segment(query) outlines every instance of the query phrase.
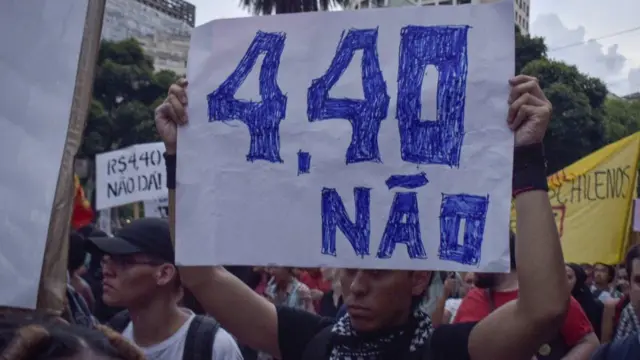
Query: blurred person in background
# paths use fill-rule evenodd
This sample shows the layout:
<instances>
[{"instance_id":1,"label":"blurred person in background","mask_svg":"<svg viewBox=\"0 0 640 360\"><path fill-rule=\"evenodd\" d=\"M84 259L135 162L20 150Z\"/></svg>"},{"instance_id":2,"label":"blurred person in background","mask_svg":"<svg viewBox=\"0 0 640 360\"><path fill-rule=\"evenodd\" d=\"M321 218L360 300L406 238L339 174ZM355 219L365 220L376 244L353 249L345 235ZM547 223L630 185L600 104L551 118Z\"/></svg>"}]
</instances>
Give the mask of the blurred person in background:
<instances>
[{"instance_id":1,"label":"blurred person in background","mask_svg":"<svg viewBox=\"0 0 640 360\"><path fill-rule=\"evenodd\" d=\"M308 287L310 291L313 302L315 312L318 313L320 309L320 301L323 296L327 293L332 290L331 281L326 280L323 275L323 274L319 268L309 268L307 269L302 269L299 274L298 279Z\"/></svg>"},{"instance_id":2,"label":"blurred person in background","mask_svg":"<svg viewBox=\"0 0 640 360\"><path fill-rule=\"evenodd\" d=\"M616 297L617 293L613 287L613 282L615 278L616 272L614 267L610 265L602 263L596 263L593 270L594 280L591 289L593 296L603 302L612 298L619 298L621 294Z\"/></svg>"},{"instance_id":3,"label":"blurred person in background","mask_svg":"<svg viewBox=\"0 0 640 360\"><path fill-rule=\"evenodd\" d=\"M578 265L580 265L586 274L587 277L585 282L587 286L591 287L593 284L593 266L590 264L586 263L582 263Z\"/></svg>"},{"instance_id":4,"label":"blurred person in background","mask_svg":"<svg viewBox=\"0 0 640 360\"><path fill-rule=\"evenodd\" d=\"M432 315L432 320L435 328L443 324L448 324L452 322L462 301L462 300L472 286L473 288L474 274L470 272L468 272L461 276L457 273L451 273L445 281L442 294L438 300L436 307Z\"/></svg>"},{"instance_id":5,"label":"blurred person in background","mask_svg":"<svg viewBox=\"0 0 640 360\"><path fill-rule=\"evenodd\" d=\"M265 296L276 305L284 306L315 312L309 288L297 279L292 268L286 267L273 267L268 270L271 276L265 290Z\"/></svg>"},{"instance_id":6,"label":"blurred person in background","mask_svg":"<svg viewBox=\"0 0 640 360\"><path fill-rule=\"evenodd\" d=\"M69 283L73 288L84 300L90 310L94 308L95 302L91 287L89 285L81 276L87 272L85 264L88 255L85 249L85 238L78 232L72 231L69 238L68 257L68 269Z\"/></svg>"},{"instance_id":7,"label":"blurred person in background","mask_svg":"<svg viewBox=\"0 0 640 360\"><path fill-rule=\"evenodd\" d=\"M617 328L614 341L600 348L593 358L595 360L635 360L640 359L640 326L639 322L640 312L640 245L634 245L629 250L625 258L625 265L628 272L630 285L629 295L630 301L624 308Z\"/></svg>"},{"instance_id":8,"label":"blurred person in background","mask_svg":"<svg viewBox=\"0 0 640 360\"><path fill-rule=\"evenodd\" d=\"M601 337L602 319L604 307L602 302L594 298L586 282L587 278L586 272L584 270L579 264L569 263L566 266L566 270L569 287L571 294L580 305L587 316L594 330L594 332L599 340Z\"/></svg>"},{"instance_id":9,"label":"blurred person in background","mask_svg":"<svg viewBox=\"0 0 640 360\"><path fill-rule=\"evenodd\" d=\"M324 317L328 317L335 318L338 313L338 311L343 304L342 288L340 282L340 269L321 268L324 279L331 284L331 290L323 294L319 304L318 314Z\"/></svg>"},{"instance_id":10,"label":"blurred person in background","mask_svg":"<svg viewBox=\"0 0 640 360\"><path fill-rule=\"evenodd\" d=\"M624 264L622 264L617 267L616 271L615 290L621 295L617 297L619 298L629 295L630 286L628 274L627 270Z\"/></svg>"}]
</instances>

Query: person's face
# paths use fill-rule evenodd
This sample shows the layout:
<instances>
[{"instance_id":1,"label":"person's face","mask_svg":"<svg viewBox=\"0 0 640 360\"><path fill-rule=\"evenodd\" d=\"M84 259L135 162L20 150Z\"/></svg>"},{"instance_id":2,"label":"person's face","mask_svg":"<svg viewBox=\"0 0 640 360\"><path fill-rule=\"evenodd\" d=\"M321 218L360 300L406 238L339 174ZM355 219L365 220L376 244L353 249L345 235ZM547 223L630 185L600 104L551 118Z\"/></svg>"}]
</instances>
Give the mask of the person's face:
<instances>
[{"instance_id":1,"label":"person's face","mask_svg":"<svg viewBox=\"0 0 640 360\"><path fill-rule=\"evenodd\" d=\"M275 267L271 269L271 274L274 278L276 282L280 282L287 281L292 277L290 270L287 268L279 267Z\"/></svg>"},{"instance_id":2,"label":"person's face","mask_svg":"<svg viewBox=\"0 0 640 360\"><path fill-rule=\"evenodd\" d=\"M459 292L460 297L464 297L473 286L474 288L474 273L470 272L466 273L463 279L462 283L460 287Z\"/></svg>"},{"instance_id":3,"label":"person's face","mask_svg":"<svg viewBox=\"0 0 640 360\"><path fill-rule=\"evenodd\" d=\"M418 296L424 293L431 273L420 271L366 270L349 269L342 269L340 273L340 280L344 295L345 303L353 326L356 331L367 332L378 330L386 327L398 325L406 321L408 315L411 310L413 296Z\"/></svg>"},{"instance_id":4,"label":"person's face","mask_svg":"<svg viewBox=\"0 0 640 360\"><path fill-rule=\"evenodd\" d=\"M474 278L474 285L479 288L484 289L488 289L492 288L497 285L497 274L491 273L475 273Z\"/></svg>"},{"instance_id":5,"label":"person's face","mask_svg":"<svg viewBox=\"0 0 640 360\"><path fill-rule=\"evenodd\" d=\"M637 312L640 312L640 259L637 258L632 261L631 266L631 271L629 281L629 293L630 301L633 305Z\"/></svg>"},{"instance_id":6,"label":"person's face","mask_svg":"<svg viewBox=\"0 0 640 360\"><path fill-rule=\"evenodd\" d=\"M110 306L124 307L135 306L145 299L149 299L159 286L163 286L169 283L175 276L175 268L173 265L164 263L160 261L141 254L134 254L136 255L114 256L105 255L102 260L103 288L103 301Z\"/></svg>"},{"instance_id":7,"label":"person's face","mask_svg":"<svg viewBox=\"0 0 640 360\"><path fill-rule=\"evenodd\" d=\"M585 283L587 286L591 286L593 282L593 267L587 264L583 264L582 267L586 275L586 278Z\"/></svg>"},{"instance_id":8,"label":"person's face","mask_svg":"<svg viewBox=\"0 0 640 360\"><path fill-rule=\"evenodd\" d=\"M575 285L576 281L576 276L574 271L571 267L567 266L565 266L566 274L569 286L569 291L572 291Z\"/></svg>"},{"instance_id":9,"label":"person's face","mask_svg":"<svg viewBox=\"0 0 640 360\"><path fill-rule=\"evenodd\" d=\"M628 295L629 293L629 278L627 272L625 268L619 268L617 271L616 282L616 286L624 295Z\"/></svg>"},{"instance_id":10,"label":"person's face","mask_svg":"<svg viewBox=\"0 0 640 360\"><path fill-rule=\"evenodd\" d=\"M594 279L595 283L601 285L605 285L609 283L609 274L608 269L605 265L601 264L596 264L594 267Z\"/></svg>"}]
</instances>

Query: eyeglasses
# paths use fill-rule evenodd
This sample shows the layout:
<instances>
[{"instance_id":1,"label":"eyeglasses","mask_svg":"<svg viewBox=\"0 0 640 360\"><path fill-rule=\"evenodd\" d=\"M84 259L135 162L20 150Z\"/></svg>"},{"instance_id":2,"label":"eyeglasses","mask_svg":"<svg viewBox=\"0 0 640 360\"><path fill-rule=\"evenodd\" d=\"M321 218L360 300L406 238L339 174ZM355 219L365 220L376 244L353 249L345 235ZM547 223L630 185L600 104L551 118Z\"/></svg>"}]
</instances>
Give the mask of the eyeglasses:
<instances>
[{"instance_id":1,"label":"eyeglasses","mask_svg":"<svg viewBox=\"0 0 640 360\"><path fill-rule=\"evenodd\" d=\"M108 264L120 268L129 268L133 266L138 265L156 266L161 265L165 263L165 261L158 259L141 259L136 257L132 255L108 255L108 257L103 257L101 261L101 266L103 267Z\"/></svg>"}]
</instances>

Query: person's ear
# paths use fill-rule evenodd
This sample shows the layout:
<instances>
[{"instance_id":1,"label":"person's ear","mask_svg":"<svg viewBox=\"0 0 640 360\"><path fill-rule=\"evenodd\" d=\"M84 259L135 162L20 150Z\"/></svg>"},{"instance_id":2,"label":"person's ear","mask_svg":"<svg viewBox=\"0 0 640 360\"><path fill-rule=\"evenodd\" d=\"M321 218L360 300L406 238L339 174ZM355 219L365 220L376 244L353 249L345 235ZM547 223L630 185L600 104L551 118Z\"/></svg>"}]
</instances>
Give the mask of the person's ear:
<instances>
[{"instance_id":1,"label":"person's ear","mask_svg":"<svg viewBox=\"0 0 640 360\"><path fill-rule=\"evenodd\" d=\"M176 267L170 264L162 264L158 269L156 273L156 283L160 286L164 286L171 282L177 275L177 271Z\"/></svg>"},{"instance_id":2,"label":"person's ear","mask_svg":"<svg viewBox=\"0 0 640 360\"><path fill-rule=\"evenodd\" d=\"M429 283L431 279L433 272L429 271L413 271L411 275L412 289L412 296L419 296L423 294L427 289Z\"/></svg>"}]
</instances>

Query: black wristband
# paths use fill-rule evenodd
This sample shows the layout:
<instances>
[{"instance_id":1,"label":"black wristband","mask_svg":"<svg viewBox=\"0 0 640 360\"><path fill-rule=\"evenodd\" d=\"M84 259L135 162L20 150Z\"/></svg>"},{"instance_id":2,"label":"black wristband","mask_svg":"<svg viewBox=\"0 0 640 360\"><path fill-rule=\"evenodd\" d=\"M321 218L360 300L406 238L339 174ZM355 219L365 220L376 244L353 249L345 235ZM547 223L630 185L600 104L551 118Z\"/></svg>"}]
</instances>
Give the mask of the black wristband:
<instances>
[{"instance_id":1,"label":"black wristband","mask_svg":"<svg viewBox=\"0 0 640 360\"><path fill-rule=\"evenodd\" d=\"M514 148L514 159L512 183L512 196L514 197L522 193L530 191L539 190L548 191L547 176L546 178L547 169L544 148L542 143L527 145Z\"/></svg>"},{"instance_id":2,"label":"black wristband","mask_svg":"<svg viewBox=\"0 0 640 360\"><path fill-rule=\"evenodd\" d=\"M166 185L169 190L175 190L176 186L176 176L177 156L174 154L170 155L165 152L163 155L165 161L166 171L166 175L167 179L166 181Z\"/></svg>"}]
</instances>

